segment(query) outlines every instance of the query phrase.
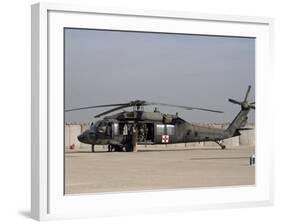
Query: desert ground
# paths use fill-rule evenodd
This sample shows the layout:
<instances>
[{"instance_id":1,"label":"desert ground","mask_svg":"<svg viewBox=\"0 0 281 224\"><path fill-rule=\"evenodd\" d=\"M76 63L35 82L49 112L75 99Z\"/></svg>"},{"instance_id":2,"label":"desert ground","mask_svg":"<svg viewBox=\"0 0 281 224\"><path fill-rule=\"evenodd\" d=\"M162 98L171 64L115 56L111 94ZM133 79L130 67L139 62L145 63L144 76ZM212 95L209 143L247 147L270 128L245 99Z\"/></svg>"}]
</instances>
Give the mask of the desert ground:
<instances>
[{"instance_id":1,"label":"desert ground","mask_svg":"<svg viewBox=\"0 0 281 224\"><path fill-rule=\"evenodd\" d=\"M146 148L140 149L136 152L107 152L103 147L94 153L87 149L76 151L67 150L65 153L65 194L75 194L84 193L136 191L204 187L232 186L243 185L255 185L255 166L250 165L250 158L254 153L254 146L241 146L229 148L223 150L216 148L172 149L169 148L158 150Z\"/></svg>"}]
</instances>

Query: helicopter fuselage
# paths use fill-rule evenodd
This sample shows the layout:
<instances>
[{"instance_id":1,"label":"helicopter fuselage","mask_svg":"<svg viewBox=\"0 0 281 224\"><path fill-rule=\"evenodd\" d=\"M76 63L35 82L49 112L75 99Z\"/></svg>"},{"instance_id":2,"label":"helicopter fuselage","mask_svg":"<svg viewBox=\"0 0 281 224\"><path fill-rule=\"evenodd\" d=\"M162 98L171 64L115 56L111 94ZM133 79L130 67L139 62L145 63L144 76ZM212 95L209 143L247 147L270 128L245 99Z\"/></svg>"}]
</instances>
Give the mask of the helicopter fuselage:
<instances>
[{"instance_id":1,"label":"helicopter fuselage","mask_svg":"<svg viewBox=\"0 0 281 224\"><path fill-rule=\"evenodd\" d=\"M213 141L218 141L233 136L228 136L225 130L223 129L199 126L189 123L176 115L164 114L157 111L153 112L135 111L125 111L112 116L104 117L104 119L98 121L94 124L92 124L89 130L87 130L78 137L79 141L87 144L96 145L112 145L126 148L126 144L131 141L134 132L137 132L137 144L168 144L194 142Z\"/></svg>"},{"instance_id":2,"label":"helicopter fuselage","mask_svg":"<svg viewBox=\"0 0 281 224\"><path fill-rule=\"evenodd\" d=\"M118 110L130 107L134 107L134 111L125 111L109 116L107 116L91 125L90 128L77 137L80 142L92 145L92 150L94 153L94 145L102 145L107 144L110 152L113 148L117 151L121 151L125 147L125 151L136 151L136 144L168 144L194 142L214 141L223 149L226 147L222 144L222 140L236 136L241 135L240 130L246 130L244 127L248 119L247 115L251 109L255 109L255 102L248 103L247 99L251 88L249 84L243 101L238 101L233 99L229 99L229 102L240 105L241 109L240 111L226 129L208 127L204 127L192 124L175 115L160 113L156 107L153 113L142 110L144 106L155 105L167 106L189 110L199 110L220 113L224 113L221 111L204 108L192 107L171 104L150 102L139 100L131 101L127 103L111 104L91 106L66 110L68 112L78 110L89 109L103 107L115 107L97 115L94 117L100 117Z\"/></svg>"}]
</instances>

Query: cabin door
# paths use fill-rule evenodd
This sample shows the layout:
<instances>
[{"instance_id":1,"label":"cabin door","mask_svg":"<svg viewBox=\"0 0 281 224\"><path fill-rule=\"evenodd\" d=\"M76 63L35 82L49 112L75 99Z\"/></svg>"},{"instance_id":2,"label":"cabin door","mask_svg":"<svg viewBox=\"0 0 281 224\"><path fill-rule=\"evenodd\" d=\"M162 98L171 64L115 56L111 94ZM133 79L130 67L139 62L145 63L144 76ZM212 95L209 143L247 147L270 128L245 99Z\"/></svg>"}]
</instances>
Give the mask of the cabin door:
<instances>
[{"instance_id":1,"label":"cabin door","mask_svg":"<svg viewBox=\"0 0 281 224\"><path fill-rule=\"evenodd\" d=\"M158 144L165 144L174 143L175 141L175 126L170 124L156 124L155 127L155 143Z\"/></svg>"},{"instance_id":2,"label":"cabin door","mask_svg":"<svg viewBox=\"0 0 281 224\"><path fill-rule=\"evenodd\" d=\"M150 144L154 143L154 124L152 123L140 123L138 127L138 142L141 143Z\"/></svg>"}]
</instances>

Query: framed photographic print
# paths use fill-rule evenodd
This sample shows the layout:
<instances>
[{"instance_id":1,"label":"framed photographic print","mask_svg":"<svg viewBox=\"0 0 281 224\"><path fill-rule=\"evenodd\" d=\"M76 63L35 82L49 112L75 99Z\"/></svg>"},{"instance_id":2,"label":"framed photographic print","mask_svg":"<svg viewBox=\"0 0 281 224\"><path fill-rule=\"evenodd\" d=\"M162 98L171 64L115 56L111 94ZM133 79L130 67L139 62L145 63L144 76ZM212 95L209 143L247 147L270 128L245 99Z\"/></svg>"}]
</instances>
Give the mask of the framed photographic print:
<instances>
[{"instance_id":1,"label":"framed photographic print","mask_svg":"<svg viewBox=\"0 0 281 224\"><path fill-rule=\"evenodd\" d=\"M267 130L271 119L267 99L270 94L271 79L272 19L254 17L159 11L98 9L94 7L40 3L32 6L32 204L32 217L39 220L62 218L94 217L213 208L270 205L273 199L272 153L273 147Z\"/></svg>"}]
</instances>

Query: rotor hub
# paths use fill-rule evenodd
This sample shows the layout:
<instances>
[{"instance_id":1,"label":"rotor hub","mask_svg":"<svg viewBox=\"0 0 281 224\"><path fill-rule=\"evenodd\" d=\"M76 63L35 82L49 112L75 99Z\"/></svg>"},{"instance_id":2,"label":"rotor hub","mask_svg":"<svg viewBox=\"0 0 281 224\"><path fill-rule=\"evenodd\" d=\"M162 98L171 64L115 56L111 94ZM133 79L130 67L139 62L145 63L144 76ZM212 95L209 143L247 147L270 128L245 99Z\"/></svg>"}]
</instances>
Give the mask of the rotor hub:
<instances>
[{"instance_id":1,"label":"rotor hub","mask_svg":"<svg viewBox=\"0 0 281 224\"><path fill-rule=\"evenodd\" d=\"M244 101L244 103L243 101L241 105L242 109L249 109L249 105L247 101Z\"/></svg>"}]
</instances>

